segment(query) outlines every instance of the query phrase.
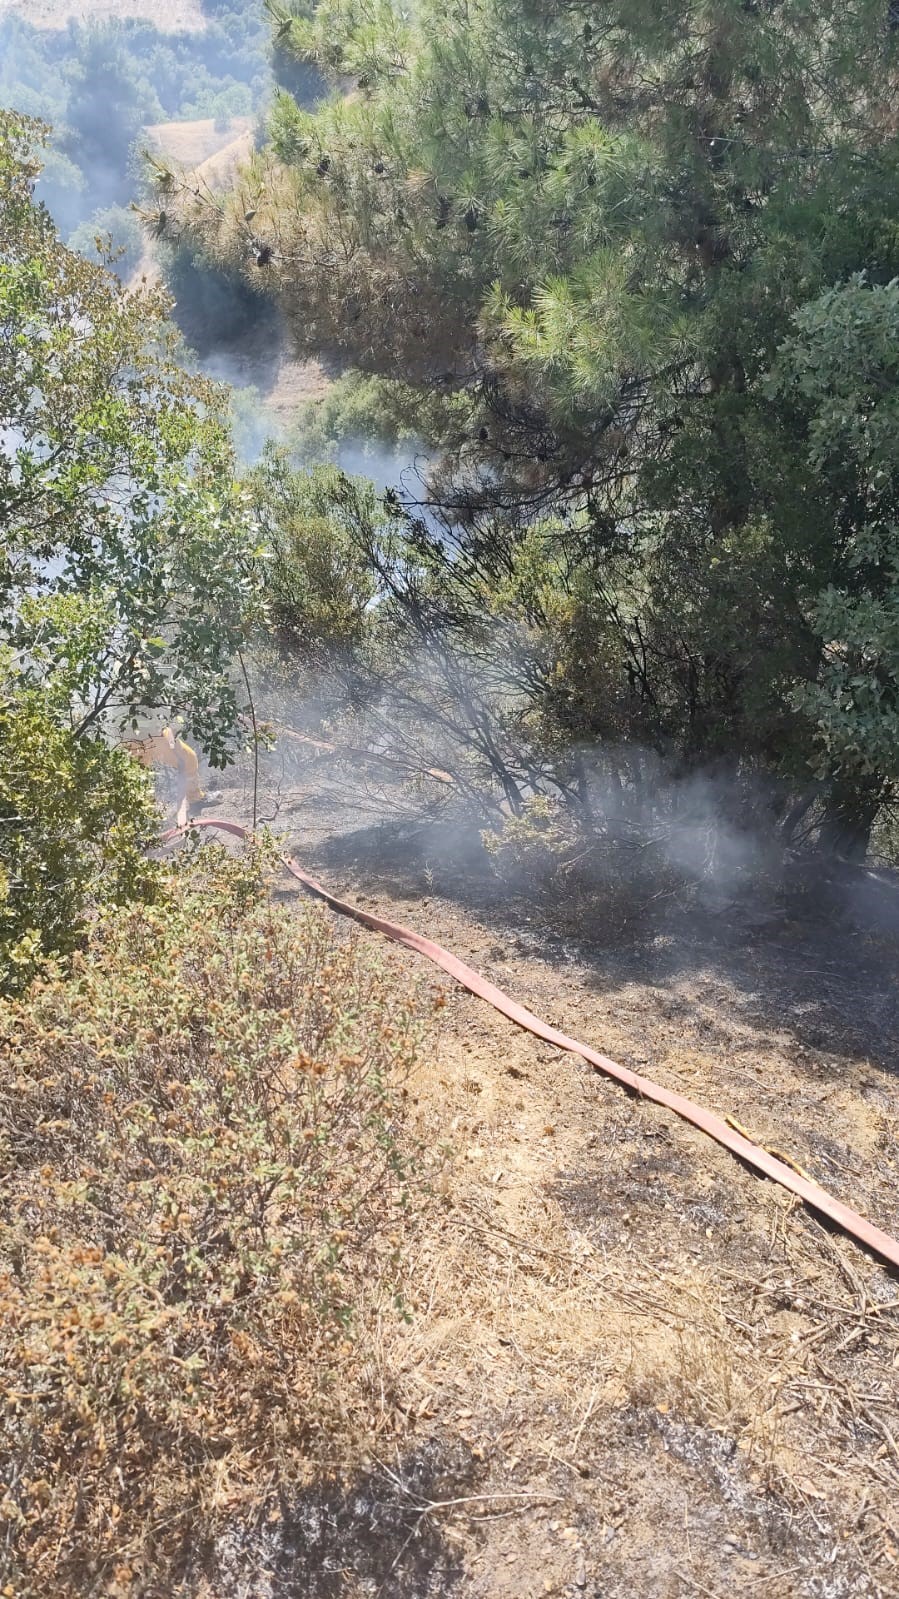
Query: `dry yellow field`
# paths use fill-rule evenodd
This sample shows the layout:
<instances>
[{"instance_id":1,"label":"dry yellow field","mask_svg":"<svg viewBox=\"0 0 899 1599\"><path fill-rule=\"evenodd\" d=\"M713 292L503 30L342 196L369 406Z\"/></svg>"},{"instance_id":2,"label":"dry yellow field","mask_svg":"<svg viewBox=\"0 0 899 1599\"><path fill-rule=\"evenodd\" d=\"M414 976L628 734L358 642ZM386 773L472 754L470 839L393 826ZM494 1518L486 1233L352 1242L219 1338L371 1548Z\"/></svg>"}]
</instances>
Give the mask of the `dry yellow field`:
<instances>
[{"instance_id":1,"label":"dry yellow field","mask_svg":"<svg viewBox=\"0 0 899 1599\"><path fill-rule=\"evenodd\" d=\"M199 169L212 162L220 162L224 153L233 146L235 159L250 154L252 119L248 117L233 117L226 131L218 131L212 118L187 121L171 121L150 125L145 129L146 138L153 148L186 169ZM210 172L201 173L208 179L219 170L217 166Z\"/></svg>"},{"instance_id":2,"label":"dry yellow field","mask_svg":"<svg viewBox=\"0 0 899 1599\"><path fill-rule=\"evenodd\" d=\"M0 15L15 11L35 26L47 28L63 28L70 17L79 20L126 19L144 19L152 22L163 32L204 29L205 24L199 0L0 0Z\"/></svg>"}]
</instances>

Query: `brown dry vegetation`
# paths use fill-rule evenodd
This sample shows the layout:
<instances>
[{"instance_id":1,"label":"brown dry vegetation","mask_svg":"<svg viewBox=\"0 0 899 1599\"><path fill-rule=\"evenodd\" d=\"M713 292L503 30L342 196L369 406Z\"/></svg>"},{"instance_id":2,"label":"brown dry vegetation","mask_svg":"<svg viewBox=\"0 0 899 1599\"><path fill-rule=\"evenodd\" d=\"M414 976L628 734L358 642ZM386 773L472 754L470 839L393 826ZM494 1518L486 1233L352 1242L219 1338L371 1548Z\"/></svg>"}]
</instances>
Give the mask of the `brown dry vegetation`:
<instances>
[{"instance_id":1,"label":"brown dry vegetation","mask_svg":"<svg viewBox=\"0 0 899 1599\"><path fill-rule=\"evenodd\" d=\"M430 1146L449 1145L438 1215L416 1236L412 1323L387 1330L379 1351L395 1383L380 1420L381 1438L347 1493L301 1503L282 1542L270 1545L273 1595L457 1595L469 1599L535 1599L542 1595L656 1599L775 1595L780 1599L850 1599L899 1593L899 1287L895 1275L693 1130L522 1033L470 996L454 991L424 1047L412 1084L416 1133ZM617 922L576 928L577 919L536 894L491 888L486 862L465 869L462 847L412 810L396 842L377 824L399 804L352 772L352 792L328 781L320 765L265 795L300 855L339 892L437 938L545 1016L634 1066L747 1124L892 1232L899 1231L899 1180L894 1133L899 1106L894 941L803 914L754 925L744 917L671 920L649 910L642 930ZM400 984L419 979L422 968L403 951L385 955ZM240 812L246 796L232 789L225 803Z\"/></svg>"},{"instance_id":2,"label":"brown dry vegetation","mask_svg":"<svg viewBox=\"0 0 899 1599\"><path fill-rule=\"evenodd\" d=\"M169 903L113 917L68 985L54 980L4 1015L1 1053L8 1190L3 1295L7 1592L149 1599L541 1599L709 1599L884 1599L899 1592L899 1282L885 1268L693 1130L532 1038L404 952L330 917L276 881L270 907L250 866L224 880L199 865ZM302 857L339 892L436 938L565 1029L748 1125L889 1230L899 1231L899 1181L894 1134L899 1098L895 940L845 915L835 930L816 918L811 899L764 918L744 910L709 918L610 881L605 924L595 899L499 883L459 827L428 819L422 795L292 753L265 761L259 799ZM404 1151L428 1151L430 1187L417 1186L406 1223ZM222 809L247 820L251 773L228 780ZM401 1283L408 1319L389 1299Z\"/></svg>"},{"instance_id":3,"label":"brown dry vegetation","mask_svg":"<svg viewBox=\"0 0 899 1599\"><path fill-rule=\"evenodd\" d=\"M148 125L145 130L146 148L172 161L185 176L193 172L194 181L212 183L220 159L225 155L225 173L229 170L228 151L233 148L235 162L245 156L252 144L251 119L234 117L225 131L217 128L214 119L171 121ZM130 277L129 287L133 289L143 282L159 285L163 280L152 237L145 235L142 258Z\"/></svg>"},{"instance_id":4,"label":"brown dry vegetation","mask_svg":"<svg viewBox=\"0 0 899 1599\"><path fill-rule=\"evenodd\" d=\"M244 117L234 117L225 131L220 130L213 119L200 119L185 121L171 121L148 125L145 131L149 145L186 169L196 169L194 176L210 176L218 170L213 164L207 170L204 164L211 163L234 147L235 161L248 155L252 145L251 137L252 119Z\"/></svg>"},{"instance_id":5,"label":"brown dry vegetation","mask_svg":"<svg viewBox=\"0 0 899 1599\"><path fill-rule=\"evenodd\" d=\"M0 1377L3 1393L0 1588L7 1595L170 1594L181 1578L196 1585L219 1539L235 1525L278 1519L278 1504L353 1456L372 1433L372 1393L384 1396L385 1379L373 1355L381 1322L397 1316L402 1241L417 1180L404 1153L400 1122L402 1082L414 1055L416 1024L411 1007L348 937L310 906L299 916L270 905L263 861L228 862L208 853L154 905L110 915L68 980L51 973L20 1002L0 1006L0 1139L5 1188L0 1231Z\"/></svg>"}]
</instances>

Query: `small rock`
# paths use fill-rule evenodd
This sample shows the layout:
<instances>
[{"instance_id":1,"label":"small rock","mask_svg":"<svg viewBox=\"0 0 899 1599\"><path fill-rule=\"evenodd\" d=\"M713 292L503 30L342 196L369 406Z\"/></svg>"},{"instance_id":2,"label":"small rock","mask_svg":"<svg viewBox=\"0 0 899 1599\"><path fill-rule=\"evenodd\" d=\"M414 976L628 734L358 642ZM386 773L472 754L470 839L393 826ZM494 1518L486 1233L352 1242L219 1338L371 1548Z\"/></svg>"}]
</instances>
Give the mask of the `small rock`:
<instances>
[{"instance_id":1,"label":"small rock","mask_svg":"<svg viewBox=\"0 0 899 1599\"><path fill-rule=\"evenodd\" d=\"M587 1581L585 1564L582 1558L578 1565L575 1577L575 1584L580 1589L586 1588Z\"/></svg>"}]
</instances>

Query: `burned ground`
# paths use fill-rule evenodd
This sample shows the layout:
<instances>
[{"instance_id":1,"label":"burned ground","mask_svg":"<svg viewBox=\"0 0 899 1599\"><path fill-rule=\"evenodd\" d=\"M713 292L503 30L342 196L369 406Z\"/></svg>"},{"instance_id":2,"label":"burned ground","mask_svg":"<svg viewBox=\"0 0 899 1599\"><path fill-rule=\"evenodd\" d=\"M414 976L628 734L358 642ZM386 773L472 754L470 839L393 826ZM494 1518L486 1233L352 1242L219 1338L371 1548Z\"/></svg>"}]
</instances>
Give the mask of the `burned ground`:
<instances>
[{"instance_id":1,"label":"burned ground","mask_svg":"<svg viewBox=\"0 0 899 1599\"><path fill-rule=\"evenodd\" d=\"M412 1321L386 1328L380 1357L391 1374L374 1469L406 1503L405 1518L339 1517L342 1594L522 1599L548 1594L616 1599L776 1594L797 1599L850 1599L899 1593L899 1282L887 1269L688 1126L519 1030L468 994L450 990L411 1093L418 1134L447 1152L434 1213L418 1239ZM799 891L715 908L667 902L622 928L578 925L577 905L500 884L474 850L440 849L440 831L409 798L358 783L349 794L318 765L262 791L292 847L337 892L442 942L544 1016L630 1065L739 1121L888 1230L899 1231L899 1175L894 1132L899 1105L894 932L861 916L857 905ZM328 1592L308 1565L314 1542L278 1561L274 1585L235 1591ZM403 1467L420 1449L457 1462L455 1490L422 1492ZM382 945L382 958L413 985L445 987L408 953ZM225 791L226 811L247 816L247 780L237 775ZM378 1566L364 1553L377 1535L391 1556Z\"/></svg>"}]
</instances>

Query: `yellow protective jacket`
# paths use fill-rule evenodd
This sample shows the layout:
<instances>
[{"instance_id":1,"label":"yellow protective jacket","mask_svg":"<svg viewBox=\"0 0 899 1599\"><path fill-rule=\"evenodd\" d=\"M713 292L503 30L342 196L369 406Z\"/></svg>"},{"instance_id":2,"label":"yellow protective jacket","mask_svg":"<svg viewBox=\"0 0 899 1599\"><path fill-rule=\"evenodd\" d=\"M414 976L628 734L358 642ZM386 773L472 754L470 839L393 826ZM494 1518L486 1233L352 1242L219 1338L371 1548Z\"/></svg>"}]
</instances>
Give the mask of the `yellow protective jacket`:
<instances>
[{"instance_id":1,"label":"yellow protective jacket","mask_svg":"<svg viewBox=\"0 0 899 1599\"><path fill-rule=\"evenodd\" d=\"M126 740L125 747L133 757L146 767L163 766L176 770L181 781L182 793L188 806L194 806L202 802L206 796L199 782L199 763L195 751L170 728L165 728L161 735L140 740Z\"/></svg>"}]
</instances>

